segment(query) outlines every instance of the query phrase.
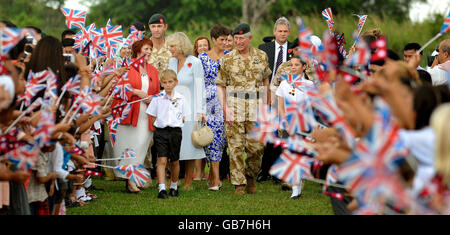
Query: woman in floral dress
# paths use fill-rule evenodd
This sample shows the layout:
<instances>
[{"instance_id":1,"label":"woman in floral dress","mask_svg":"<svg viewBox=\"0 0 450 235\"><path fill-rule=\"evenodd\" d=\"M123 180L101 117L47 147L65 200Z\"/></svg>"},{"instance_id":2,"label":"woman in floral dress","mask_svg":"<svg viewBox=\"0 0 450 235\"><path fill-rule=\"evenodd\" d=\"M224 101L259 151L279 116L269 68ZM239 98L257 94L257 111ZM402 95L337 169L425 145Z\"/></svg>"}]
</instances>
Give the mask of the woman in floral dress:
<instances>
[{"instance_id":1,"label":"woman in floral dress","mask_svg":"<svg viewBox=\"0 0 450 235\"><path fill-rule=\"evenodd\" d=\"M224 117L221 105L218 97L217 86L215 82L219 68L220 59L229 52L225 50L225 48L228 35L231 34L231 30L221 25L216 25L210 30L211 39L214 45L212 49L199 55L199 58L202 62L205 74L206 104L207 125L211 128L214 134L214 139L212 143L204 148L207 161L210 162L210 166L209 189L213 191L219 191L222 185L219 176L219 164L222 158L222 154L226 144L224 129Z\"/></svg>"}]
</instances>

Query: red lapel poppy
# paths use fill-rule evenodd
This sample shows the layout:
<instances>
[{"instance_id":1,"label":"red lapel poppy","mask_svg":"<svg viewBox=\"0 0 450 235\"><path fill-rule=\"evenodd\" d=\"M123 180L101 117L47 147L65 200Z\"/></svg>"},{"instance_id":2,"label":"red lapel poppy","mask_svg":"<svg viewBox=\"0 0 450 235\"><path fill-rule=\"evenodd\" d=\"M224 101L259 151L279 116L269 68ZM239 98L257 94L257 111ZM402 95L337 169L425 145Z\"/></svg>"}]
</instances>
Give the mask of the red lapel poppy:
<instances>
[{"instance_id":1,"label":"red lapel poppy","mask_svg":"<svg viewBox=\"0 0 450 235\"><path fill-rule=\"evenodd\" d=\"M192 65L192 64L193 63L189 63L187 64L190 69Z\"/></svg>"},{"instance_id":2,"label":"red lapel poppy","mask_svg":"<svg viewBox=\"0 0 450 235\"><path fill-rule=\"evenodd\" d=\"M289 54L293 52L292 49L289 49L288 52Z\"/></svg>"}]
</instances>

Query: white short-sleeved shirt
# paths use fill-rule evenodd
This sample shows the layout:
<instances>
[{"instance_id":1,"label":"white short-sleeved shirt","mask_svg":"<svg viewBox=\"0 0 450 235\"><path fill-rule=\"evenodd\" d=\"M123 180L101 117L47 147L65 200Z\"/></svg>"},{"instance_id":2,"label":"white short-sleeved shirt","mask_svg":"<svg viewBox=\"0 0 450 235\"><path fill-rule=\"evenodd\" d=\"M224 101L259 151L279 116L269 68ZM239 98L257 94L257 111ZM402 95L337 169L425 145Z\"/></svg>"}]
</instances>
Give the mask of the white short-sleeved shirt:
<instances>
[{"instance_id":1,"label":"white short-sleeved shirt","mask_svg":"<svg viewBox=\"0 0 450 235\"><path fill-rule=\"evenodd\" d=\"M277 88L276 95L283 98L288 100L290 102L301 102L307 98L307 95L302 91L297 88L293 89L293 86L289 84L286 80L285 80L281 82L279 87ZM305 79L304 82L306 82L308 85L313 86L313 82ZM292 91L295 90L293 94Z\"/></svg>"},{"instance_id":2,"label":"white short-sleeved shirt","mask_svg":"<svg viewBox=\"0 0 450 235\"><path fill-rule=\"evenodd\" d=\"M432 85L435 86L446 84L448 83L448 75L447 71L443 69L443 65L439 65L432 68L430 68L426 71L431 75L432 81ZM450 61L448 61L444 63L450 63Z\"/></svg>"},{"instance_id":3,"label":"white short-sleeved shirt","mask_svg":"<svg viewBox=\"0 0 450 235\"><path fill-rule=\"evenodd\" d=\"M158 128L173 127L183 127L183 117L190 115L190 113L184 96L179 93L175 91L173 97L169 100L165 95L160 97L153 98L146 112L148 114L157 118L154 123L154 126Z\"/></svg>"},{"instance_id":4,"label":"white short-sleeved shirt","mask_svg":"<svg viewBox=\"0 0 450 235\"><path fill-rule=\"evenodd\" d=\"M435 170L434 163L435 163L434 154L435 135L433 129L429 127L419 130L400 130L398 135L408 149L410 149L411 153L416 159L418 163L417 169L414 180L412 193L416 194L420 193L426 184L428 184L435 174Z\"/></svg>"}]
</instances>

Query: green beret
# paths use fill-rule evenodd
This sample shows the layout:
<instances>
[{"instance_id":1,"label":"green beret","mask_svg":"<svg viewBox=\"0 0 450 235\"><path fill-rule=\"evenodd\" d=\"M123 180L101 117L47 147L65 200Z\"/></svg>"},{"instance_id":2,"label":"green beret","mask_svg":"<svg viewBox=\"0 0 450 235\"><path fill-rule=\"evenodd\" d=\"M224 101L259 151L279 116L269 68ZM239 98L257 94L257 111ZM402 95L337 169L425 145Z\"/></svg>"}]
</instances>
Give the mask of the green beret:
<instances>
[{"instance_id":1,"label":"green beret","mask_svg":"<svg viewBox=\"0 0 450 235\"><path fill-rule=\"evenodd\" d=\"M167 21L165 16L161 14L157 13L153 15L150 18L148 23L149 25L154 24L167 24Z\"/></svg>"},{"instance_id":2,"label":"green beret","mask_svg":"<svg viewBox=\"0 0 450 235\"><path fill-rule=\"evenodd\" d=\"M248 24L244 23L243 23L241 24L240 24L234 29L232 34L233 36L236 35L242 35L250 32L250 26Z\"/></svg>"}]
</instances>

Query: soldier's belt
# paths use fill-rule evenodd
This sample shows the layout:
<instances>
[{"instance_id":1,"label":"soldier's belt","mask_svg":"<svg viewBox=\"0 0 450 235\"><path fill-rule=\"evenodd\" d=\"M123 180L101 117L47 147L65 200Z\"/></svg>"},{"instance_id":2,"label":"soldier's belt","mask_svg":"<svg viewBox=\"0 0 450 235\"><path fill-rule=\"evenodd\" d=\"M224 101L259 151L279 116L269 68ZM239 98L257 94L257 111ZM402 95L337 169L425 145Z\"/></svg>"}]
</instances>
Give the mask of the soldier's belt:
<instances>
[{"instance_id":1,"label":"soldier's belt","mask_svg":"<svg viewBox=\"0 0 450 235\"><path fill-rule=\"evenodd\" d=\"M227 95L228 96L244 99L259 99L260 97L260 92L228 92Z\"/></svg>"}]
</instances>

